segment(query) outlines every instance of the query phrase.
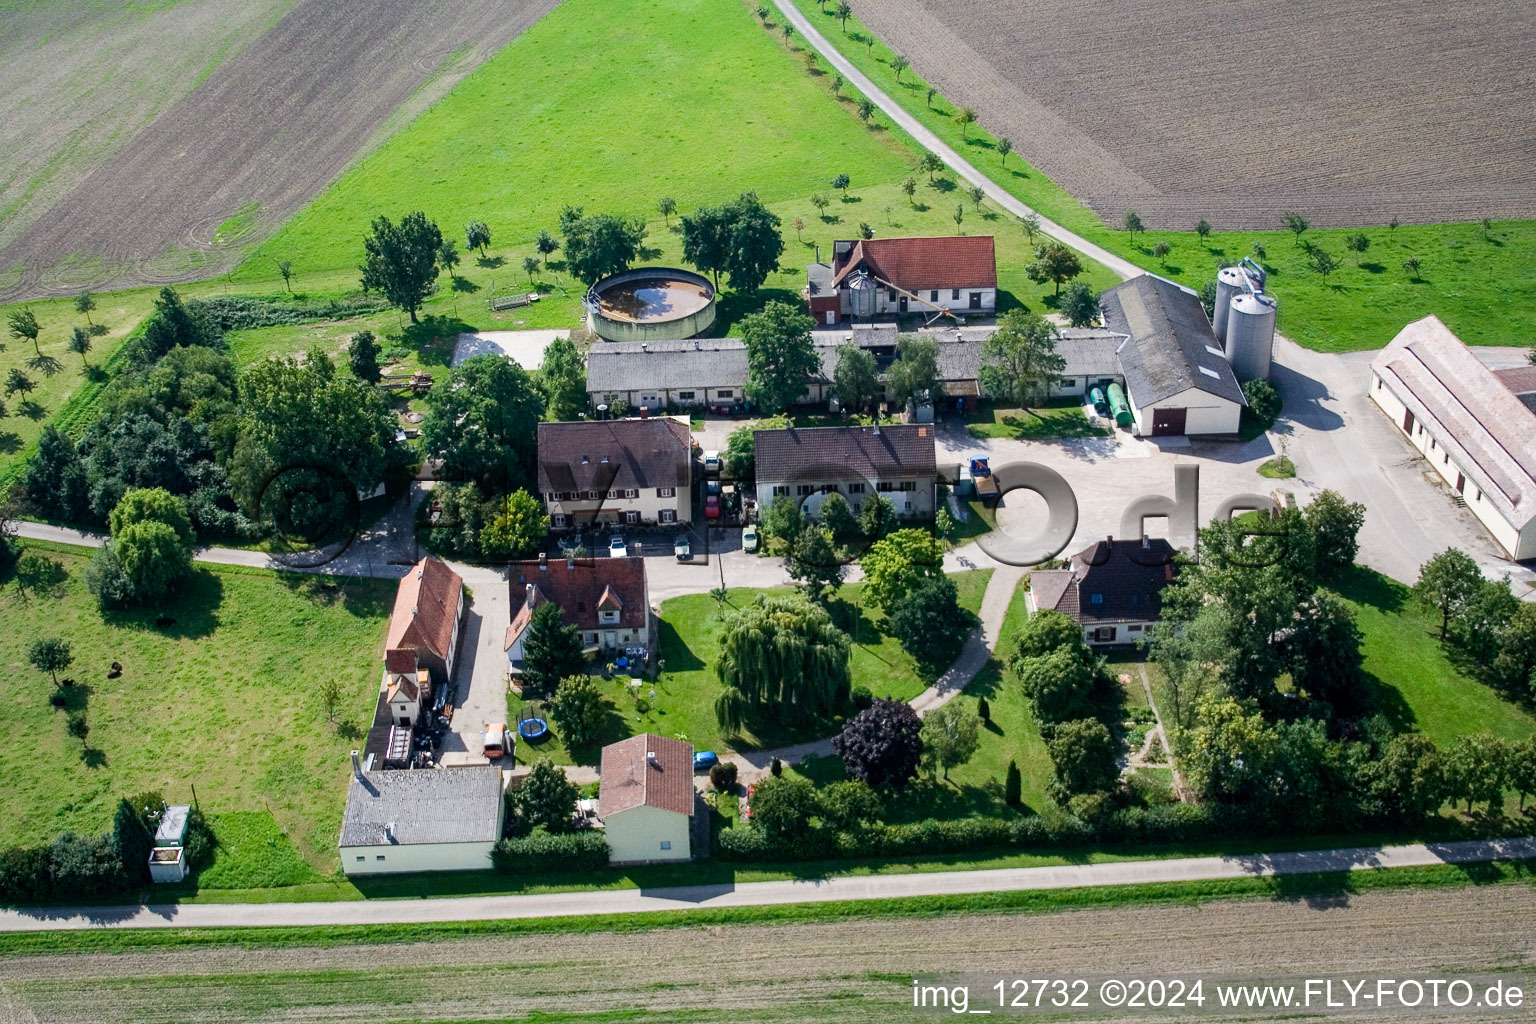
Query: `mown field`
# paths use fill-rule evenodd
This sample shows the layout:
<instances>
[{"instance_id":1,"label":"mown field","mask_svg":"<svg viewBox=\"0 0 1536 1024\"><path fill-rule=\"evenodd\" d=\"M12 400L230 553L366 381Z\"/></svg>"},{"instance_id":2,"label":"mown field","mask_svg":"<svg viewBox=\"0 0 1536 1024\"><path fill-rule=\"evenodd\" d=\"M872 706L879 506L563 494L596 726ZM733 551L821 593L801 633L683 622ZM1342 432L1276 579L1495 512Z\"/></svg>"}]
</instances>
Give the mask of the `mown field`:
<instances>
[{"instance_id":1,"label":"mown field","mask_svg":"<svg viewBox=\"0 0 1536 1024\"><path fill-rule=\"evenodd\" d=\"M58 582L41 592L24 592L9 578L0 588L0 691L12 740L0 752L0 769L19 797L0 808L0 834L17 843L45 842L65 830L95 832L107 829L119 798L155 788L172 801L196 800L209 812L254 812L277 825L231 818L231 843L245 846L244 867L214 874L208 885L290 884L306 879L281 848L290 842L314 868L333 869L350 751L358 742L344 724L368 721L377 689L379 652L394 593L392 580L336 580L250 569L200 566L182 596L159 609L102 614L81 580L88 559L80 549L28 544L57 563ZM50 707L51 681L27 662L30 643L48 635L71 642L75 663L60 676L74 679L63 710ZM335 727L327 721L316 687L326 676L341 681L344 696ZM91 727L85 745L66 734L66 715L82 711ZM113 660L123 665L121 678L106 678Z\"/></svg>"},{"instance_id":2,"label":"mown field","mask_svg":"<svg viewBox=\"0 0 1536 1024\"><path fill-rule=\"evenodd\" d=\"M1325 198L1346 193L1341 185L1312 202L1280 203L1280 213L1293 207L1318 225L1344 223L1368 226L1316 228L1302 236L1342 261L1341 268L1325 279L1309 267L1310 256L1272 210L1256 221L1223 220L1216 198L1155 222L1148 207L1137 209L1147 223L1169 228L1128 236L1119 229L1126 204L1097 212L1021 154L1051 135L1013 127L1007 117L1027 101L1010 92L1008 102L989 107L990 91L969 97L977 57L947 61L943 56L955 42L934 19L1009 16L999 5L959 4L895 30L892 19L878 18L878 32L851 16L845 33L829 6L822 12L815 0L792 0L839 51L925 125L1003 187L1048 218L1151 271L1198 289L1217 269L1263 249L1270 290L1280 298L1279 330L1307 347L1325 351L1373 349L1385 345L1406 323L1434 312L1469 345L1528 345L1536 341L1536 282L1527 271L1536 260L1536 221L1503 219L1536 209L1536 199L1526 186L1506 186L1503 191L1517 207L1479 202L1450 223L1416 223L1415 211L1437 194L1432 186L1412 186L1403 202L1342 220L1330 219ZM1465 150L1433 157L1452 170L1470 166L1491 180L1525 181L1531 166L1469 159ZM1037 30L1072 31L1124 19L1035 19L1029 32L1003 34L987 45L1012 47L1021 40L1043 38ZM890 63L910 31L921 35L904 56L934 75L932 83L909 68L897 82ZM1092 145L1071 157L1101 169L1114 154ZM953 118L967 101L980 111L982 123L964 130ZM1192 229L1202 216L1219 229L1234 225L1243 230L1217 230L1202 242ZM1362 254L1346 249L1345 239L1363 230L1371 244ZM1204 74L1204 56L1199 64L1167 63L1168 73ZM997 151L997 139L1007 134L1018 148L1004 163ZM1148 71L1146 61L1117 68L1110 80ZM917 9L903 0L878 0L877 11ZM1263 202L1264 189L1233 189L1234 198ZM1183 170L1178 181L1200 181L1201 162ZM1499 128L1496 146L1529 137ZM1181 20L1202 4L1156 13ZM1315 14L1317 5L1292 5L1287 17ZM1371 31L1394 31L1395 19L1374 19ZM1126 105L1128 116L1148 117L1146 103ZM1163 261L1153 254L1160 241L1172 249ZM1420 163L1407 159L1402 174L1418 173ZM1402 268L1409 258L1421 261L1416 274ZM1178 119L1181 134L1201 119ZM1000 74L984 83L988 89L1002 88ZM1055 125L1070 138L1078 136L1076 127ZM1494 219L1489 229L1474 221L1486 214ZM1413 17L1439 17L1442 12L1425 9ZM1340 89L1354 112L1362 107ZM1430 121L1439 134L1444 115ZM1379 198L1387 193L1374 187L1366 192ZM1395 229L1386 226L1394 217L1404 222ZM929 106L929 84L938 90Z\"/></svg>"},{"instance_id":3,"label":"mown field","mask_svg":"<svg viewBox=\"0 0 1536 1024\"><path fill-rule=\"evenodd\" d=\"M1426 880L1425 872L1358 872L1208 885L1123 888L1116 892L1010 893L991 897L883 902L669 915L661 927L652 914L594 931L559 920L433 927L436 941L390 943L386 927L353 944L324 941L325 931L282 930L286 944L152 950L123 955L53 952L1 959L9 1005L24 1018L57 1021L262 1021L323 1016L339 1021L426 1020L673 1021L887 1021L912 1014L912 979L968 974L973 980L972 1013L985 1008L996 977L1080 977L1091 972L1121 977L1261 977L1274 982L1312 976L1395 977L1497 972L1514 984L1529 984L1536 946L1529 924L1536 893L1529 884L1456 885L1403 891L1394 875ZM947 905L1092 906L1068 912L944 912ZM1224 891L1269 896L1196 902ZM1489 868L1490 879L1519 878L1519 873ZM797 924L790 915L803 908L815 915ZM754 923L758 916L789 918L783 923ZM1111 1019L1085 1012L1073 1020Z\"/></svg>"}]
</instances>

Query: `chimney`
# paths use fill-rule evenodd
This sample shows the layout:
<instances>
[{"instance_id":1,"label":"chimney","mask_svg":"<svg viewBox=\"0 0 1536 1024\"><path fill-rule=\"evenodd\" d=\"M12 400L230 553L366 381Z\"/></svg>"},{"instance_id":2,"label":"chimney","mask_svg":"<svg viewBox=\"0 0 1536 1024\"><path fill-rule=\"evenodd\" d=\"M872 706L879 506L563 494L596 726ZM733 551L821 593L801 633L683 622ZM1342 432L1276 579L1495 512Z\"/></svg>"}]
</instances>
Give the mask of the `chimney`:
<instances>
[{"instance_id":1,"label":"chimney","mask_svg":"<svg viewBox=\"0 0 1536 1024\"><path fill-rule=\"evenodd\" d=\"M547 571L547 554L541 551L539 554L539 567L541 571Z\"/></svg>"},{"instance_id":2,"label":"chimney","mask_svg":"<svg viewBox=\"0 0 1536 1024\"><path fill-rule=\"evenodd\" d=\"M396 842L395 832L396 824L394 821L390 821L385 824L385 837L387 842L392 843Z\"/></svg>"},{"instance_id":3,"label":"chimney","mask_svg":"<svg viewBox=\"0 0 1536 1024\"><path fill-rule=\"evenodd\" d=\"M359 751L351 750L351 761L354 777L360 781L364 780Z\"/></svg>"},{"instance_id":4,"label":"chimney","mask_svg":"<svg viewBox=\"0 0 1536 1024\"><path fill-rule=\"evenodd\" d=\"M424 568L418 566L416 573L416 579L421 580L424 576Z\"/></svg>"},{"instance_id":5,"label":"chimney","mask_svg":"<svg viewBox=\"0 0 1536 1024\"><path fill-rule=\"evenodd\" d=\"M648 352L648 342L641 342L641 352Z\"/></svg>"},{"instance_id":6,"label":"chimney","mask_svg":"<svg viewBox=\"0 0 1536 1024\"><path fill-rule=\"evenodd\" d=\"M525 584L525 599L531 601L535 590L534 585L530 583L531 584Z\"/></svg>"},{"instance_id":7,"label":"chimney","mask_svg":"<svg viewBox=\"0 0 1536 1024\"><path fill-rule=\"evenodd\" d=\"M646 756L648 765L655 767L656 765L656 752L648 750Z\"/></svg>"},{"instance_id":8,"label":"chimney","mask_svg":"<svg viewBox=\"0 0 1536 1024\"><path fill-rule=\"evenodd\" d=\"M581 464L585 465L589 464L589 458L587 455L583 455L581 459Z\"/></svg>"},{"instance_id":9,"label":"chimney","mask_svg":"<svg viewBox=\"0 0 1536 1024\"><path fill-rule=\"evenodd\" d=\"M568 554L566 559L567 569L570 570L574 570L576 560L573 554Z\"/></svg>"}]
</instances>

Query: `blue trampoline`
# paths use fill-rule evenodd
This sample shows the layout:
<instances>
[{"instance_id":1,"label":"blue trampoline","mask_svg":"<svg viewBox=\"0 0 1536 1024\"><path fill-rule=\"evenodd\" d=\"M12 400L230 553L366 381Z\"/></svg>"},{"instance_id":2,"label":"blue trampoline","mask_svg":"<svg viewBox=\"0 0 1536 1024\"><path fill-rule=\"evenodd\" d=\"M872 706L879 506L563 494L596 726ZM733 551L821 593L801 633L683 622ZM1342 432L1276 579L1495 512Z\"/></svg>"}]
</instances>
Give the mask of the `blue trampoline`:
<instances>
[{"instance_id":1,"label":"blue trampoline","mask_svg":"<svg viewBox=\"0 0 1536 1024\"><path fill-rule=\"evenodd\" d=\"M549 731L546 719L538 717L530 717L519 720L517 728L519 735L530 742L536 742L546 737Z\"/></svg>"}]
</instances>

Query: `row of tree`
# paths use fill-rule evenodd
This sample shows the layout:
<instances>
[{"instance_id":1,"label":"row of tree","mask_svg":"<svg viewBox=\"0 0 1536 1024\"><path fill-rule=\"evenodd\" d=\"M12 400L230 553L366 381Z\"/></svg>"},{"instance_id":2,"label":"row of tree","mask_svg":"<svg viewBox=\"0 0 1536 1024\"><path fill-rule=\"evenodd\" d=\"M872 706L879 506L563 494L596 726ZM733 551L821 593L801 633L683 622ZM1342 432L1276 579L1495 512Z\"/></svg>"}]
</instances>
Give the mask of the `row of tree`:
<instances>
[{"instance_id":1,"label":"row of tree","mask_svg":"<svg viewBox=\"0 0 1536 1024\"><path fill-rule=\"evenodd\" d=\"M1440 618L1440 639L1460 650L1482 678L1518 699L1536 698L1536 605L1519 599L1514 593L1508 577L1489 581L1471 557L1458 549L1447 549L1425 563L1413 589L1417 598Z\"/></svg>"}]
</instances>

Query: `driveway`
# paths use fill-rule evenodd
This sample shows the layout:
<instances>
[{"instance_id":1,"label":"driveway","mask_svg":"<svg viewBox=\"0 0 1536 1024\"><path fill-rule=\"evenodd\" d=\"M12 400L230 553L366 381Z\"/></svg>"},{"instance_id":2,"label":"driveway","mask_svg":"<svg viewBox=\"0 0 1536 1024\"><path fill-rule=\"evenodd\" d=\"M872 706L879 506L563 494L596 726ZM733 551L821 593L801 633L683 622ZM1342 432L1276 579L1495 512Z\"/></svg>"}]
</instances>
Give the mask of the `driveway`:
<instances>
[{"instance_id":1,"label":"driveway","mask_svg":"<svg viewBox=\"0 0 1536 1024\"><path fill-rule=\"evenodd\" d=\"M482 752L485 727L490 723L505 721L507 714L506 660L503 645L510 618L510 599L506 570L454 563L451 567L462 576L472 595L462 624L459 653L455 671L453 731L444 738L443 752Z\"/></svg>"}]
</instances>

